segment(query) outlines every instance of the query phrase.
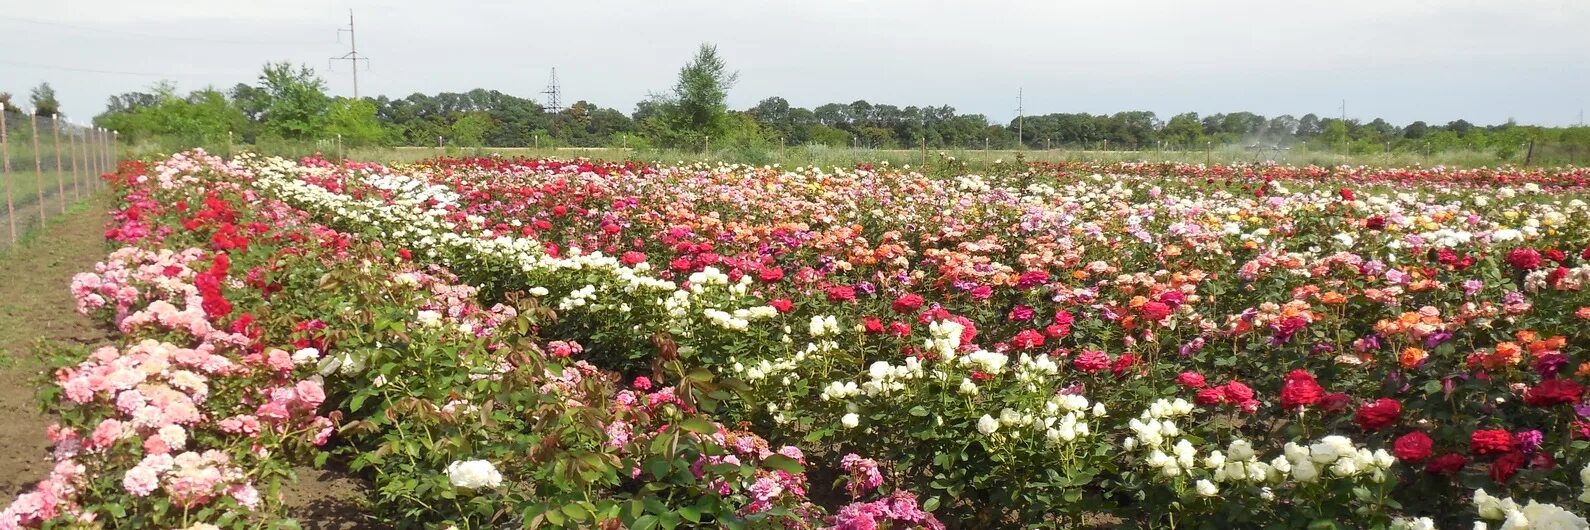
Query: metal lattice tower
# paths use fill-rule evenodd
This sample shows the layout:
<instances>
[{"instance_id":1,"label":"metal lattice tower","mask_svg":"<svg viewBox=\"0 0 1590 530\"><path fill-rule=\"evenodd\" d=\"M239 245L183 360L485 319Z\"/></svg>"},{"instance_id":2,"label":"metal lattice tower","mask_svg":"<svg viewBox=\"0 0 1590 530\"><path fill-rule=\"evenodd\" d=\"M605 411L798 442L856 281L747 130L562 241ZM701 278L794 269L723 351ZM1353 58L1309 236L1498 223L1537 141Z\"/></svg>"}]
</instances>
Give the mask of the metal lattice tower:
<instances>
[{"instance_id":1,"label":"metal lattice tower","mask_svg":"<svg viewBox=\"0 0 1590 530\"><path fill-rule=\"evenodd\" d=\"M547 103L546 108L549 112L556 113L562 111L561 96L561 90L555 66L551 71L547 88L541 93L547 95Z\"/></svg>"}]
</instances>

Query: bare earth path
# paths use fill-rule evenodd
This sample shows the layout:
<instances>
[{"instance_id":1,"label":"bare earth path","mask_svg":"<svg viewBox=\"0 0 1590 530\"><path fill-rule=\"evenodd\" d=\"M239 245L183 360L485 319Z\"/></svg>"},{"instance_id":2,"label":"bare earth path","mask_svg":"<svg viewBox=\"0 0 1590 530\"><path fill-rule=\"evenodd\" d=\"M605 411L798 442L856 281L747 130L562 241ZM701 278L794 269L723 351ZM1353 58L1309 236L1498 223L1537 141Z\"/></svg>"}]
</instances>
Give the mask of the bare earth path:
<instances>
[{"instance_id":1,"label":"bare earth path","mask_svg":"<svg viewBox=\"0 0 1590 530\"><path fill-rule=\"evenodd\" d=\"M48 475L50 463L44 432L50 421L40 414L34 397L36 376L41 375L44 364L34 355L34 346L40 339L85 349L103 343L108 331L77 313L68 288L72 274L89 270L107 254L103 234L109 202L107 195L98 195L79 204L65 216L53 219L35 236L0 258L0 499L7 503L26 486Z\"/></svg>"},{"instance_id":2,"label":"bare earth path","mask_svg":"<svg viewBox=\"0 0 1590 530\"><path fill-rule=\"evenodd\" d=\"M110 252L103 235L111 202L108 194L98 194L76 205L65 215L52 218L43 229L0 256L0 508L49 473L51 465L45 431L52 421L40 412L35 395L46 365L34 351L41 341L70 348L90 349L106 344L111 330L77 313L69 288L72 275L90 270ZM299 468L300 482L287 487L283 493L287 513L300 519L302 526L311 529L352 529L368 527L360 512L361 482L340 473Z\"/></svg>"}]
</instances>

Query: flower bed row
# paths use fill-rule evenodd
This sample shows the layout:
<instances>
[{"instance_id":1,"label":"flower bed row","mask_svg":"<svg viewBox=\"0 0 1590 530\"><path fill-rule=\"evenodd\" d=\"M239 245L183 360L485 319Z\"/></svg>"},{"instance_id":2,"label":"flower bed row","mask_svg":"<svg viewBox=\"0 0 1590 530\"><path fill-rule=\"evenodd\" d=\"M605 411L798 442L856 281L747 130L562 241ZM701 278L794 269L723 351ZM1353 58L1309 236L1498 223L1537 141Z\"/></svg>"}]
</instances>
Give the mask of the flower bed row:
<instances>
[{"instance_id":1,"label":"flower bed row","mask_svg":"<svg viewBox=\"0 0 1590 530\"><path fill-rule=\"evenodd\" d=\"M1480 489L1535 499L1500 511L1503 516L1575 524L1585 486L1584 359L1586 204L1574 194L1545 195L1529 184L1487 196L1437 182L1407 190L1353 190L1334 183L1256 181L1266 194L1236 194L1165 179L1125 175L1052 178L1030 174L937 179L896 171L753 168L732 166L645 167L577 162L484 160L456 161L405 170L312 171L286 166L260 179L261 187L308 211L403 246L418 257L443 263L492 296L523 290L571 317L548 326L556 336L581 338L592 361L634 376L673 362L704 368L734 387L713 414L832 457L852 451L876 457L887 474L929 500L925 504L951 524L1068 524L1104 513L1146 526L1193 520L1238 525L1387 524L1418 516L1447 527L1494 513L1472 507Z\"/></svg>"},{"instance_id":2,"label":"flower bed row","mask_svg":"<svg viewBox=\"0 0 1590 530\"><path fill-rule=\"evenodd\" d=\"M806 454L700 413L719 386L708 377L676 370L674 378L624 378L581 359L581 343L542 335L560 316L531 297L488 304L453 274L365 231L345 230L346 220L321 219L274 194L280 188L265 177L290 167L313 179L327 167L260 160L228 162L195 151L150 165L126 164L111 178L124 199L106 236L123 247L71 283L79 310L117 328L115 344L87 352L58 352L46 404L61 420L49 429L54 471L0 513L0 528L73 527L227 528L284 527L295 518L282 496L305 466L333 465L369 479L370 516L379 526L429 527L789 527L940 526L908 493L889 491L868 459L845 458L849 492L828 501L832 513L807 498Z\"/></svg>"},{"instance_id":3,"label":"flower bed row","mask_svg":"<svg viewBox=\"0 0 1590 530\"><path fill-rule=\"evenodd\" d=\"M1339 180L1234 176L1257 193L1237 193L1178 176L1017 173L942 179L886 169L827 170L484 159L441 161L411 168L270 159L223 161L196 152L120 173L127 200L108 236L131 246L73 284L81 306L121 328L125 346L74 359L58 376L57 475L12 505L0 525L103 518L155 526L255 524L282 516L278 492L297 463L333 461L371 478L373 510L393 524L870 527L1130 525L1453 527L1491 519L1506 528L1582 528L1590 455L1584 398L1587 249L1590 211L1574 193L1543 194L1530 176L1492 197L1438 179L1398 190L1344 188ZM806 479L805 466L842 478L835 488Z\"/></svg>"}]
</instances>

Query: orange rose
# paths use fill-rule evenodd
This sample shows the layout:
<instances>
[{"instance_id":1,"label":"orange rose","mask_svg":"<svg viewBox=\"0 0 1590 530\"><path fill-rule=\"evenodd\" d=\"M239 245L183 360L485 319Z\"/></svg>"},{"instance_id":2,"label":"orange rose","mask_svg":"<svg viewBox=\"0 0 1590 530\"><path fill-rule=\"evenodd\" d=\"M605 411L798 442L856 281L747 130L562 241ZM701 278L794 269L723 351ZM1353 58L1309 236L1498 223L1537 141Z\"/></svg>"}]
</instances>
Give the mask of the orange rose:
<instances>
[{"instance_id":1,"label":"orange rose","mask_svg":"<svg viewBox=\"0 0 1590 530\"><path fill-rule=\"evenodd\" d=\"M1404 349L1399 355L1399 361L1400 365L1407 369L1412 369L1419 365L1422 361L1428 357L1428 353L1420 348L1411 346Z\"/></svg>"}]
</instances>

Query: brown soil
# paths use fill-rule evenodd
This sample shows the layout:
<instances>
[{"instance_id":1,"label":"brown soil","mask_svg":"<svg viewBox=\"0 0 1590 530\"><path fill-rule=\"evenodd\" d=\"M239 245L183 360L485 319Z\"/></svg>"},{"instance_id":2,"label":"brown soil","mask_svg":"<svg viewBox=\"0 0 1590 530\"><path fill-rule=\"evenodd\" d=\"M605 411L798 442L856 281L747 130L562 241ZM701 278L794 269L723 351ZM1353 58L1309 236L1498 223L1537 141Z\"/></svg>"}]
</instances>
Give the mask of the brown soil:
<instances>
[{"instance_id":1,"label":"brown soil","mask_svg":"<svg viewBox=\"0 0 1590 530\"><path fill-rule=\"evenodd\" d=\"M45 431L51 421L40 413L35 397L36 379L43 375L44 363L33 353L40 341L84 349L105 342L107 330L75 312L75 305L68 288L72 275L91 268L107 254L103 236L108 199L97 195L62 217L54 218L34 237L0 255L0 493L7 503L25 488L48 474L51 465Z\"/></svg>"},{"instance_id":2,"label":"brown soil","mask_svg":"<svg viewBox=\"0 0 1590 530\"><path fill-rule=\"evenodd\" d=\"M52 420L41 413L35 394L47 365L36 352L40 346L87 350L109 343L112 330L76 313L69 287L71 275L89 270L111 250L102 236L111 200L104 194L96 194L75 207L68 214L51 219L47 225L14 248L0 250L0 508L48 474L51 464L45 432ZM298 518L303 528L343 530L374 527L363 514L364 483L348 474L302 467L296 470L300 481L282 489L287 516Z\"/></svg>"}]
</instances>

